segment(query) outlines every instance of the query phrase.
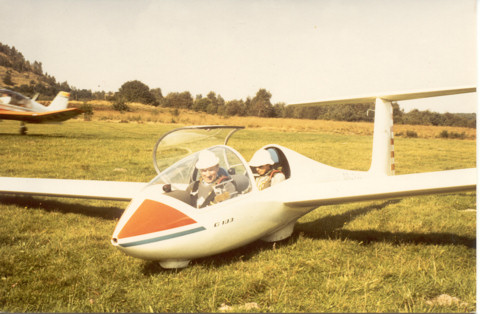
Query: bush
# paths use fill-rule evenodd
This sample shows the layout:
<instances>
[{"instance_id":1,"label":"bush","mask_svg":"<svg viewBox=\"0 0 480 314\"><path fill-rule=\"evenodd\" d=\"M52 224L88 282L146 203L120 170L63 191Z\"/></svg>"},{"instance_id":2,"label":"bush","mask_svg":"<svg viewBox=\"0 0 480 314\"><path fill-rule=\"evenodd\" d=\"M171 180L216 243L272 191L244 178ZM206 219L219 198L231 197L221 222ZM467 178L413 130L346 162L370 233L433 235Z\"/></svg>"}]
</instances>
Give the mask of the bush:
<instances>
[{"instance_id":1,"label":"bush","mask_svg":"<svg viewBox=\"0 0 480 314\"><path fill-rule=\"evenodd\" d=\"M449 136L449 132L447 130L443 130L439 135L440 138L448 138Z\"/></svg>"},{"instance_id":2,"label":"bush","mask_svg":"<svg viewBox=\"0 0 480 314\"><path fill-rule=\"evenodd\" d=\"M113 104L113 109L121 112L130 111L130 109L126 103L123 99L117 99Z\"/></svg>"},{"instance_id":3,"label":"bush","mask_svg":"<svg viewBox=\"0 0 480 314\"><path fill-rule=\"evenodd\" d=\"M451 132L450 135L451 138L464 139L466 138L466 136L465 132L459 133L455 132Z\"/></svg>"},{"instance_id":4,"label":"bush","mask_svg":"<svg viewBox=\"0 0 480 314\"><path fill-rule=\"evenodd\" d=\"M408 130L406 132L406 137L411 138L417 138L418 136L417 132Z\"/></svg>"},{"instance_id":5,"label":"bush","mask_svg":"<svg viewBox=\"0 0 480 314\"><path fill-rule=\"evenodd\" d=\"M440 138L444 138L461 139L465 139L466 137L466 136L465 132L460 133L454 132L448 132L447 130L443 130L439 135Z\"/></svg>"},{"instance_id":6,"label":"bush","mask_svg":"<svg viewBox=\"0 0 480 314\"><path fill-rule=\"evenodd\" d=\"M83 111L84 117L84 121L91 121L91 119L93 115L94 114L92 105L85 102L84 101L80 109Z\"/></svg>"}]
</instances>

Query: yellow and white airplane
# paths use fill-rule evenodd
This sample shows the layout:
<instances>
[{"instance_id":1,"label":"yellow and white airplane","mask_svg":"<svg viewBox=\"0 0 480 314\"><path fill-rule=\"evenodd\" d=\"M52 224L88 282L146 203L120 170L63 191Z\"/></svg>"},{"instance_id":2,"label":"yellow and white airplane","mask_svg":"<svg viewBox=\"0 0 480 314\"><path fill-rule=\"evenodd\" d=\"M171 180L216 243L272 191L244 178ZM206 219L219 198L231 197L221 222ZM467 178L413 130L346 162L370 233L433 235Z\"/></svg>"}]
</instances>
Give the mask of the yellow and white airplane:
<instances>
[{"instance_id":1,"label":"yellow and white airplane","mask_svg":"<svg viewBox=\"0 0 480 314\"><path fill-rule=\"evenodd\" d=\"M182 268L187 266L191 260L224 252L247 244L256 240L277 241L287 238L292 234L296 221L302 216L323 205L370 200L388 199L417 195L476 190L476 168L400 175L394 175L394 155L392 102L419 98L475 92L476 88L457 88L434 91L394 94L325 101L318 104L375 102L374 136L371 166L368 171L355 171L336 168L317 162L283 146L270 144L260 148L267 150L277 166L281 167L286 180L263 190L257 188L251 167L238 151L227 145L229 138L243 127L229 126L198 126L184 127L168 132L157 141L153 152L154 166L158 174L148 183L0 177L0 194L5 194L122 200L130 202L114 230L111 241L113 245L128 255L142 259L159 261L163 268ZM213 152L218 159L220 168L236 188L229 199L200 209L191 202L192 196L187 187L199 178L200 174L196 166L200 153L205 150Z\"/></svg>"},{"instance_id":2,"label":"yellow and white airplane","mask_svg":"<svg viewBox=\"0 0 480 314\"><path fill-rule=\"evenodd\" d=\"M24 123L56 123L64 121L82 113L81 109L73 108L67 108L68 103L69 93L63 91L59 92L49 106L44 106L36 101L38 94L31 98L29 98L19 93L6 89L0 89L0 119L21 121L20 134L25 135L27 132L27 128Z\"/></svg>"}]
</instances>

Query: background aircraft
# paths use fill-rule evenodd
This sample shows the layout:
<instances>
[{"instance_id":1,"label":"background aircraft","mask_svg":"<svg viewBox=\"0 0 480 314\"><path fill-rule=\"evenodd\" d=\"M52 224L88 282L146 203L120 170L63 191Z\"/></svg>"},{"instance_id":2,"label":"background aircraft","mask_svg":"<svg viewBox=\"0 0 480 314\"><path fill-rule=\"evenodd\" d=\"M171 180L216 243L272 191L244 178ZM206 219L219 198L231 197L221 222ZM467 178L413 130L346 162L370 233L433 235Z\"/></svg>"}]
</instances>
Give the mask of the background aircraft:
<instances>
[{"instance_id":1,"label":"background aircraft","mask_svg":"<svg viewBox=\"0 0 480 314\"><path fill-rule=\"evenodd\" d=\"M56 123L64 121L83 113L80 109L74 108L67 108L68 103L69 93L63 91L59 92L49 106L45 106L35 101L38 94L31 98L29 98L19 93L6 89L0 89L0 119L21 121L20 134L27 134L27 128L24 123Z\"/></svg>"},{"instance_id":2,"label":"background aircraft","mask_svg":"<svg viewBox=\"0 0 480 314\"><path fill-rule=\"evenodd\" d=\"M286 176L286 180L264 190L260 190L256 187L252 170L245 159L234 148L227 146L230 136L244 127L226 126L199 126L185 127L168 132L158 140L153 151L154 165L158 175L148 183L0 177L0 194L32 195L119 200L131 201L118 222L111 240L112 244L128 255L147 260L158 260L163 268L185 268L192 259L213 255L230 250L260 239L267 241L277 241L287 238L292 234L296 222L300 217L321 206L342 203L395 198L417 195L476 190L476 168L400 175L394 175L394 157L392 101L474 92L476 88L459 88L445 90L394 94L327 101L316 103L358 103L364 101L375 101L375 117L371 167L368 171L355 171L336 168L318 162L280 145L270 144L260 148L267 150ZM185 189L200 176L195 166L201 152L207 148L218 157L220 166L229 174L237 189L235 196L222 202L200 209L192 205L190 195Z\"/></svg>"}]
</instances>

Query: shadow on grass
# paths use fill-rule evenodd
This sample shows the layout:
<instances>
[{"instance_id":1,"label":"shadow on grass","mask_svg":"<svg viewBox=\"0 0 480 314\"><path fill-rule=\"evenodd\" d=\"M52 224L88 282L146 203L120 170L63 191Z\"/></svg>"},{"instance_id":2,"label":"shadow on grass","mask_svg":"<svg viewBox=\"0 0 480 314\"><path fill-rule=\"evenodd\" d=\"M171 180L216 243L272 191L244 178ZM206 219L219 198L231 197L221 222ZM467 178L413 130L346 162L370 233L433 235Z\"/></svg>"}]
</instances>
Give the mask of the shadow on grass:
<instances>
[{"instance_id":1,"label":"shadow on grass","mask_svg":"<svg viewBox=\"0 0 480 314\"><path fill-rule=\"evenodd\" d=\"M345 224L353 220L358 216L363 215L371 211L382 209L393 202L397 203L400 200L393 200L374 205L356 209L342 214L324 217L312 222L297 224L293 236L298 237L300 233L307 237L315 239L338 239L343 240L347 239L357 241L366 244L373 242L387 242L395 244L411 243L416 244L439 245L446 245L450 244L461 245L471 248L476 248L476 239L449 233L429 233L401 232L394 232L370 230L346 230L342 228Z\"/></svg>"},{"instance_id":2,"label":"shadow on grass","mask_svg":"<svg viewBox=\"0 0 480 314\"><path fill-rule=\"evenodd\" d=\"M399 202L401 200L392 200L381 203L359 208L337 215L324 217L318 220L306 223L297 223L294 232L290 238L274 243L266 242L259 240L239 248L223 253L208 257L196 259L192 261L192 265L198 265L206 267L212 266L217 267L234 263L240 261L245 261L250 259L262 251L291 245L297 241L301 234L305 237L316 239L339 239L343 240L347 239L367 244L374 242L388 242L396 245L407 243L433 245L446 245L451 244L464 245L470 248L476 248L476 239L449 233L415 233L393 232L385 232L372 230L358 231L342 230L343 226L357 217L368 213L372 211L381 210L390 204Z\"/></svg>"},{"instance_id":3,"label":"shadow on grass","mask_svg":"<svg viewBox=\"0 0 480 314\"><path fill-rule=\"evenodd\" d=\"M292 237L284 240L273 243L266 242L259 240L233 250L215 255L191 260L190 265L186 268L195 266L203 268L217 268L224 265L228 265L243 261L247 261L261 252L266 250L270 250L274 247L279 248L283 246L287 246L292 244ZM147 276L163 273L175 273L185 270L183 269L163 269L157 261L146 261L143 266L142 273Z\"/></svg>"},{"instance_id":4,"label":"shadow on grass","mask_svg":"<svg viewBox=\"0 0 480 314\"><path fill-rule=\"evenodd\" d=\"M189 268L182 268L174 269L176 268L170 269L165 269L161 267L159 262L157 261L145 261L142 269L141 270L142 274L146 276L150 276L162 273L166 274L173 273L178 273Z\"/></svg>"},{"instance_id":5,"label":"shadow on grass","mask_svg":"<svg viewBox=\"0 0 480 314\"><path fill-rule=\"evenodd\" d=\"M190 264L202 267L218 267L242 261L246 261L263 251L291 245L297 241L301 234L305 237L316 239L347 239L367 244L373 242L389 242L394 244L411 243L418 244L437 245L458 244L472 248L476 248L476 239L449 233L411 233L368 230L354 231L342 229L344 225L357 217L373 211L380 210L392 203L399 201L394 200L355 209L338 215L324 217L312 222L302 223L297 223L293 235L284 240L272 243L259 240L230 251L212 256L195 259ZM108 207L74 204L46 198L20 197L1 195L0 204L24 207L34 210L42 210L48 212L75 213L110 220L118 219L125 209L112 206ZM170 273L182 271L180 269L163 269L158 262L145 261L142 272L146 276L166 272Z\"/></svg>"},{"instance_id":6,"label":"shadow on grass","mask_svg":"<svg viewBox=\"0 0 480 314\"><path fill-rule=\"evenodd\" d=\"M38 137L53 138L71 138L71 136L67 136L63 134L51 134L33 133L29 133L26 135L21 135L18 133L13 133L14 132L12 129L12 133L4 133L0 133L0 136L6 137L4 136L17 137L22 138L27 137L27 138L31 137L40 138Z\"/></svg>"},{"instance_id":7,"label":"shadow on grass","mask_svg":"<svg viewBox=\"0 0 480 314\"><path fill-rule=\"evenodd\" d=\"M186 269L189 267L195 266L207 268L217 268L223 265L227 265L242 261L247 261L262 251L272 249L273 245L277 248L290 245L292 243L290 238L274 243L270 243L259 240L233 250L215 255L191 260L190 264ZM147 276L163 273L175 273L185 270L183 269L165 269L160 266L159 262L155 261L145 261L143 266L142 273Z\"/></svg>"},{"instance_id":8,"label":"shadow on grass","mask_svg":"<svg viewBox=\"0 0 480 314\"><path fill-rule=\"evenodd\" d=\"M0 204L9 205L15 205L35 210L43 210L47 212L76 213L92 217L96 217L108 220L112 220L120 218L125 208L113 207L114 206L107 207L78 204L66 203L60 200L44 198L36 198L27 196L23 197L8 196L2 195L0 198Z\"/></svg>"}]
</instances>

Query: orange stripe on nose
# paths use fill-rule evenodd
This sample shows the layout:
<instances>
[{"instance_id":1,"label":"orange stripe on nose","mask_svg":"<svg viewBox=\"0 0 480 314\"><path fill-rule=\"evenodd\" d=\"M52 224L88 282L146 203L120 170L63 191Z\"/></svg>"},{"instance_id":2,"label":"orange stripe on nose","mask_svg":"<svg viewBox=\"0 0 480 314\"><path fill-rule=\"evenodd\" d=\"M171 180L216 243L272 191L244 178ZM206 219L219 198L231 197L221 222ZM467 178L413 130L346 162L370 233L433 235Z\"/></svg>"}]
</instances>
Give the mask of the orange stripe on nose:
<instances>
[{"instance_id":1,"label":"orange stripe on nose","mask_svg":"<svg viewBox=\"0 0 480 314\"><path fill-rule=\"evenodd\" d=\"M146 199L137 209L122 229L118 235L118 238L126 238L161 231L196 223L196 221L179 211L167 205L152 200Z\"/></svg>"}]
</instances>

